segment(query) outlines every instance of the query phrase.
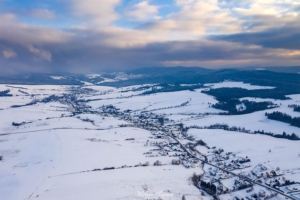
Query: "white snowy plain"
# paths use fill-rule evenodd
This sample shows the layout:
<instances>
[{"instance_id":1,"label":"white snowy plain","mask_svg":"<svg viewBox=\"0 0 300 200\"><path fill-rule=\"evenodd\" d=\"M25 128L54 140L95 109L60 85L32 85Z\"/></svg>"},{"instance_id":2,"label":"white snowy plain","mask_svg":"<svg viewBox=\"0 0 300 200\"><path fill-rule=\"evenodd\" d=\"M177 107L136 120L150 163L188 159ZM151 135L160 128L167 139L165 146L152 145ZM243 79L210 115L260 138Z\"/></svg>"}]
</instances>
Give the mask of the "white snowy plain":
<instances>
[{"instance_id":1,"label":"white snowy plain","mask_svg":"<svg viewBox=\"0 0 300 200\"><path fill-rule=\"evenodd\" d=\"M12 88L6 85L0 85L0 92L9 88L14 97L0 97L0 134L5 134L0 136L0 155L3 159L0 163L0 200L26 200L30 199L55 200L76 199L80 200L117 199L146 199L138 194L146 191L151 194L162 192L171 195L162 199L182 199L184 193L188 199L211 199L207 196L202 196L201 191L192 185L189 179L195 171L199 175L202 171L201 167L187 169L182 166L171 165L172 157L165 156L153 157L147 157L143 154L154 147L144 146L151 135L149 131L133 127L127 128L110 128L127 122L114 118L88 114L59 118L63 114L70 114L67 105L56 103L39 104L17 108L9 108L13 105L20 105L31 102L33 93L38 98L46 97L52 94L60 95L67 92L68 86L43 86L11 85L27 89ZM267 119L262 111L244 115L232 116L209 115L208 117L197 116L204 113L217 113L222 111L209 107L217 101L211 96L201 93L202 88L195 91L185 91L155 94L144 96L136 96L142 91L123 93L119 92L129 88L117 88L97 86L84 86L98 91L97 96L86 96L82 95L82 99L95 99L87 104L96 109L102 106L111 104L122 110L131 109L137 111L151 111L161 114L165 114L169 119L189 125L205 126L217 123L226 123L232 126L238 126L253 130L263 130L280 134L284 131L289 134L294 133L299 135L300 129L287 124ZM263 163L273 168L279 167L283 170L294 172L285 174L288 179L299 181L300 145L299 141L292 141L266 136L216 130L202 130L192 129L188 132L198 138L203 140L210 146L216 146L228 151L236 152L239 156L250 156L252 165ZM281 111L296 117L300 115L287 106L291 104L300 104L300 95L291 95L291 100L283 101L268 99L277 103L280 107L268 111ZM123 168L112 170L92 171L90 170L109 167L133 166L147 161L152 165L157 159L166 165L155 167L156 166ZM273 89L269 87L253 86L248 84L224 82L213 85L217 87L240 87L248 89ZM28 121L33 122L16 128L12 126L12 122L21 122ZM95 120L95 124L81 121L78 116ZM185 106L177 107L186 101L190 102ZM265 99L246 98L255 101L260 101ZM28 92L29 96L19 92L20 90ZM201 152L206 153L206 148L199 148ZM223 199L232 199L232 196L224 196ZM134 141L125 140L133 137ZM94 100L100 98L104 100ZM105 130L95 130L100 128Z\"/></svg>"}]
</instances>

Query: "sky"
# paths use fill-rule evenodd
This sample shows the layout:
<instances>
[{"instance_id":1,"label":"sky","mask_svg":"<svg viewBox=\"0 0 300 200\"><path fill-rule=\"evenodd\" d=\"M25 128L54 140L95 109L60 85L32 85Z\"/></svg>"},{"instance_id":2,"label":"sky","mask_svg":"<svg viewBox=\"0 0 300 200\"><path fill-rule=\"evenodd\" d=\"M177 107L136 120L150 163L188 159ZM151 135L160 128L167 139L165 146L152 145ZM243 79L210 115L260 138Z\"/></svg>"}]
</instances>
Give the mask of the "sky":
<instances>
[{"instance_id":1,"label":"sky","mask_svg":"<svg viewBox=\"0 0 300 200\"><path fill-rule=\"evenodd\" d=\"M175 66L197 66L206 68L288 66L300 66L300 0L155 0L22 0L0 0L0 74L7 74L39 72L51 73L60 72L89 73L99 72L105 70L123 70L135 68L162 66L170 67Z\"/></svg>"}]
</instances>

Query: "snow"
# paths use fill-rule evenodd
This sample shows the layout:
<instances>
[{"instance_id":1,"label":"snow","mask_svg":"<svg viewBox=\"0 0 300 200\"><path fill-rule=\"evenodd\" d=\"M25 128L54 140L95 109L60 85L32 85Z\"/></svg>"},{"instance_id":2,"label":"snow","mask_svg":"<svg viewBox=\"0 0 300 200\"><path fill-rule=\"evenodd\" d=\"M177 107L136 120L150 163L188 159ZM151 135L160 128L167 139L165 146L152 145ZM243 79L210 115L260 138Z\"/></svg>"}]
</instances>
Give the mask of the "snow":
<instances>
[{"instance_id":1,"label":"snow","mask_svg":"<svg viewBox=\"0 0 300 200\"><path fill-rule=\"evenodd\" d=\"M105 91L113 90L116 88L107 86L100 86L92 85L90 86L85 86L82 88L88 88L102 92Z\"/></svg>"},{"instance_id":2,"label":"snow","mask_svg":"<svg viewBox=\"0 0 300 200\"><path fill-rule=\"evenodd\" d=\"M71 86L55 85L10 85L0 84L0 91L6 90L10 90L10 93L8 94L13 94L14 96L18 95L20 96L24 96L26 95L18 91L21 90L30 94L31 95L39 95L43 96L44 95L48 96L54 94L61 94L67 91L65 90ZM1 96L0 99L2 98Z\"/></svg>"},{"instance_id":3,"label":"snow","mask_svg":"<svg viewBox=\"0 0 300 200\"><path fill-rule=\"evenodd\" d=\"M37 121L35 120L50 118L55 117L59 117L63 114L69 114L69 112L60 108L58 109L54 107L57 106L63 106L62 104L56 103L40 104L39 102L39 104L28 106L17 108L12 108L3 110L2 109L0 113L1 115L0 131L4 132L16 130L21 128L14 127L12 126L12 122L20 123L24 121ZM27 125L23 127L26 127L32 125L30 124Z\"/></svg>"},{"instance_id":4,"label":"snow","mask_svg":"<svg viewBox=\"0 0 300 200\"><path fill-rule=\"evenodd\" d=\"M195 91L184 91L164 93L160 93L143 96L136 96L128 98L119 98L95 101L89 102L89 105L93 107L93 108L97 108L103 105L113 104L114 105L122 110L128 110L126 109L137 110L141 110L150 111L156 109L162 109L162 111L158 110L154 112L161 113L169 113L167 114L176 113L199 113L212 112L217 113L222 111L212 108L210 108L208 102L213 104L217 102L214 98L201 92L201 90L197 90ZM189 105L178 108L164 109L171 106L177 106L187 101L190 101ZM108 95L104 95L112 98L115 93ZM126 95L127 96L134 94L132 93ZM125 97L124 93L120 93L124 95Z\"/></svg>"},{"instance_id":5,"label":"snow","mask_svg":"<svg viewBox=\"0 0 300 200\"><path fill-rule=\"evenodd\" d=\"M128 122L112 117L93 114L83 114L72 116L68 105L55 102L45 103L11 109L10 105L22 105L30 102L35 98L40 99L53 94L58 95L68 92L69 86L55 86L9 85L0 84L0 91L10 89L14 97L0 97L0 134L0 155L3 159L0 163L0 199L11 200L36 199L50 200L71 199L145 199L137 194L142 194L146 191L151 194L162 193L172 195L163 199L182 199L184 193L188 199L210 199L210 196L201 196L201 192L193 186L189 179L195 171L198 175L203 172L201 168L188 168L171 165L172 157L167 156L147 157L144 153L154 148L153 146L144 146L147 140L154 141L164 141L164 139L152 139L149 131L133 127L119 127L120 124L128 124ZM202 89L145 95L139 95L145 91L136 91L120 92L142 86L134 86L122 88L89 85L83 87L96 90L95 95L91 96L84 94L80 95L82 100L94 100L87 103L94 109L111 104L123 111L129 109L136 111L150 111L164 115L175 123L181 122L187 126L193 125L204 126L219 123L225 123L231 126L244 127L251 130L262 130L279 134L283 132L300 134L300 129L285 123L269 120L265 117L265 112L281 111L295 117L300 116L300 112L295 112L287 105L294 104L300 105L300 94L290 95L291 100L282 100L251 98L241 98L253 101L271 101L277 104L278 108L241 115L216 115L221 111L210 107L218 101L214 97L201 93ZM300 181L299 157L300 151L299 141L280 139L264 135L243 133L219 130L197 129L190 129L188 133L205 142L211 147L216 146L235 153L239 156L250 158L252 167L244 170L247 172L260 162L272 170L279 166L289 180ZM224 82L213 84L212 88L229 87L241 87L247 89L273 89L270 87L256 86L239 82ZM222 196L221 199L232 199L235 194L246 196L245 190ZM119 168L124 165L133 166L148 161L151 166L143 167L133 167ZM196 147L201 153L208 154L208 148L201 146ZM12 126L12 122L24 122L33 122L17 127ZM91 171L95 169L102 169L106 167L115 167L119 169L111 170ZM162 161L163 166L152 166L156 160ZM19 90L27 92L29 96L19 92ZM81 120L89 118L93 123ZM189 140L179 140L184 144ZM184 106L179 106L185 102L189 102ZM125 140L132 137L136 140ZM255 191L261 189L255 186Z\"/></svg>"},{"instance_id":6,"label":"snow","mask_svg":"<svg viewBox=\"0 0 300 200\"><path fill-rule=\"evenodd\" d=\"M63 177L58 177L52 178L40 189L46 192L36 192L43 199L47 200L58 199L56 200L65 199L88 199L92 200L103 199L129 199L127 200L136 199L144 199L138 196L138 194L144 191L143 186L147 188L150 192L147 193L155 193L164 192L171 195L171 199L180 199L184 194L188 194L200 197L198 189L194 187L182 187L183 183L182 179L186 178L189 174L181 167L175 167L171 166L164 169L161 167L138 168L134 169L133 168L102 172L97 172L86 174L79 174ZM180 171L180 173L176 172Z\"/></svg>"},{"instance_id":7,"label":"snow","mask_svg":"<svg viewBox=\"0 0 300 200\"><path fill-rule=\"evenodd\" d=\"M92 86L95 85L89 82L81 81L85 86Z\"/></svg>"},{"instance_id":8,"label":"snow","mask_svg":"<svg viewBox=\"0 0 300 200\"><path fill-rule=\"evenodd\" d=\"M31 196L30 200L37 198L44 199L121 199L138 199L137 193L144 190L142 189L146 184L148 191L154 193L164 191L168 191L173 195L171 199L177 199L181 198L183 194L189 194L193 196L199 196L199 191L194 187L189 185L188 179L194 171L200 173L201 169L186 169L181 166L171 166L172 157L146 157L142 154L152 148L143 146L150 135L148 131L135 128L116 128L118 129L98 130L80 130L72 129L58 130L24 133L2 136L0 151L4 157L4 161L1 165L0 177L5 177L0 180L0 188L1 199L26 199ZM154 167L155 166L117 169L111 171L81 172L106 167L120 167L124 165L131 166L148 161L152 164L158 159L166 166ZM54 128L59 125L64 125L68 124L68 118L59 118L61 119L46 120L50 127ZM85 127L88 123L80 121L74 117L72 118L78 122L71 122L79 127ZM135 141L127 141L124 139L134 137ZM83 115L80 117L92 117ZM107 122L107 126L112 122ZM32 130L36 130L31 126Z\"/></svg>"},{"instance_id":9,"label":"snow","mask_svg":"<svg viewBox=\"0 0 300 200\"><path fill-rule=\"evenodd\" d=\"M57 164L56 162L59 158L60 146L59 141L53 133L45 132L41 132L39 133L31 133L19 135L13 135L1 137L2 141L1 143L0 152L3 157L3 161L1 163L0 178L0 199L10 200L27 199L30 195L42 182Z\"/></svg>"},{"instance_id":10,"label":"snow","mask_svg":"<svg viewBox=\"0 0 300 200\"><path fill-rule=\"evenodd\" d=\"M203 130L195 129L190 129L189 133L195 136L196 139L201 139L206 142L208 146L212 147L214 146L223 148L225 152L235 152L237 156L245 157L248 156L251 160L251 164L253 167L259 163L266 164L274 169L279 166L281 170L291 169L297 167L300 160L299 154L300 152L300 141L294 141L283 139L279 139L271 137L264 135L254 134L250 134L228 131L221 130L201 129ZM293 179L299 180L300 174Z\"/></svg>"},{"instance_id":11,"label":"snow","mask_svg":"<svg viewBox=\"0 0 300 200\"><path fill-rule=\"evenodd\" d=\"M65 77L63 76L50 76L52 79L57 80L65 79Z\"/></svg>"},{"instance_id":12,"label":"snow","mask_svg":"<svg viewBox=\"0 0 300 200\"><path fill-rule=\"evenodd\" d=\"M112 117L105 117L97 115L91 114L81 114L76 116L80 117L82 119L88 118L89 119L94 120L95 127L96 126L97 126L101 128L105 128L116 127L119 125L124 124L128 124L128 123L122 120L118 120Z\"/></svg>"},{"instance_id":13,"label":"snow","mask_svg":"<svg viewBox=\"0 0 300 200\"><path fill-rule=\"evenodd\" d=\"M300 134L299 129L299 128L292 126L289 125L289 124L273 120L269 120L265 115L265 112L272 112L279 109L269 109L271 110L264 111L260 111L253 113L241 115L215 115L207 116L203 118L199 119L192 119L188 121L185 121L184 124L190 126L190 125L207 126L219 123L220 124L227 124L230 126L234 126L243 128L243 127L248 130L254 131L259 130L263 130L266 132L271 132L277 134L281 134L285 131L288 135L294 133L298 135Z\"/></svg>"},{"instance_id":14,"label":"snow","mask_svg":"<svg viewBox=\"0 0 300 200\"><path fill-rule=\"evenodd\" d=\"M252 85L247 83L239 82L229 81L225 81L220 83L204 84L204 85L214 89L219 88L241 88L249 90L266 89L274 89L274 87L268 86L262 86Z\"/></svg>"},{"instance_id":15,"label":"snow","mask_svg":"<svg viewBox=\"0 0 300 200\"><path fill-rule=\"evenodd\" d=\"M89 74L87 75L85 76L92 79L93 78L101 77L101 74Z\"/></svg>"},{"instance_id":16,"label":"snow","mask_svg":"<svg viewBox=\"0 0 300 200\"><path fill-rule=\"evenodd\" d=\"M286 96L292 99L288 100L280 100L270 99L252 98L248 98L250 97L244 98L239 99L242 100L246 100L258 102L266 101L270 101L280 106L279 108L272 109L265 112L270 112L277 111L285 113L292 116L293 117L300 117L300 112L296 112L292 110L294 109L287 106L290 105L294 105L292 104L300 105L300 95L298 94L295 95L288 95Z\"/></svg>"},{"instance_id":17,"label":"snow","mask_svg":"<svg viewBox=\"0 0 300 200\"><path fill-rule=\"evenodd\" d=\"M5 109L10 107L14 105L23 105L29 103L33 100L33 98L29 96L25 96L21 97L17 96L12 96L14 97L1 97L0 100L0 109Z\"/></svg>"},{"instance_id":18,"label":"snow","mask_svg":"<svg viewBox=\"0 0 300 200\"><path fill-rule=\"evenodd\" d=\"M236 110L239 112L246 110L247 108L244 103L242 103L237 105L236 106Z\"/></svg>"}]
</instances>

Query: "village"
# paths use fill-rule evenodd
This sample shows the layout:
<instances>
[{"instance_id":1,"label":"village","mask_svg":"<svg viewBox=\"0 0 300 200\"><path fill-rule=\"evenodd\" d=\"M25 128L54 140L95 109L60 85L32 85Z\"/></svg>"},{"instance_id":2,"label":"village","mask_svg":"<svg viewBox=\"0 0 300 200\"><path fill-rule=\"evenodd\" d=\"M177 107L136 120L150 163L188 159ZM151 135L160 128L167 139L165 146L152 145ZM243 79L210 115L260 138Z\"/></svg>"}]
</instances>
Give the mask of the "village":
<instances>
[{"instance_id":1,"label":"village","mask_svg":"<svg viewBox=\"0 0 300 200\"><path fill-rule=\"evenodd\" d=\"M241 157L232 152L226 152L223 148L210 147L202 140L196 141L193 136L189 136L187 133L188 128L184 127L183 124L175 124L164 115L160 115L150 112L140 111L142 112L134 112L130 110L121 111L112 105L100 107L99 113L103 116L112 116L126 121L128 124L119 125L122 127L133 126L151 131L152 136L146 141L145 146L153 146L156 148L144 153L146 157L153 157L166 156L173 157L171 165L181 165L186 168L202 168L204 173L196 177L194 184L197 187L206 195L210 195L217 199L252 200L265 200L277 197L281 195L288 199L299 200L300 187L300 183L288 180L284 177L284 173L278 168L272 169L261 164L254 166L251 165L251 158L247 157ZM208 152L202 153L196 149L198 145L206 148ZM163 164L158 160L152 165L158 166ZM180 143L185 141L185 144ZM230 194L229 199L227 194Z\"/></svg>"},{"instance_id":2,"label":"village","mask_svg":"<svg viewBox=\"0 0 300 200\"><path fill-rule=\"evenodd\" d=\"M140 163L134 166L108 167L101 170L111 170L129 167L140 167L170 165L181 165L185 168L199 169L205 173L195 174L191 177L194 186L198 188L203 196L210 196L215 199L226 200L265 200L278 197L295 200L299 199L300 195L300 183L292 181L285 177L285 173L275 166L273 167L267 166L262 163L254 166L251 165L251 158L247 156L243 157L239 156L236 152L227 152L221 147L210 146L200 139L196 140L193 135L188 134L189 127L185 127L183 123L177 123L173 120L170 120L166 114L158 114L151 111L135 111L128 109L123 111L112 105L104 105L94 110L83 101L77 100L77 96L84 94L88 95L93 94L94 90L78 88L71 88L70 93L59 96L52 95L42 100L42 103L56 101L68 106L66 109L73 114L60 116L63 117L75 116L84 122L95 124L93 120L88 118L81 118L78 114L91 114L100 115L104 121L106 117L113 117L128 123L124 124L119 124L118 127L134 127L147 130L152 134L144 144L145 146L154 148L143 153L145 157L153 157L157 158L153 164L148 162L144 163ZM172 157L172 163L162 163L159 158L163 156ZM21 125L28 122L13 123L14 127ZM128 142L136 138L127 138ZM96 171L102 169L94 169ZM111 129L116 128L111 126ZM112 131L112 134L117 132Z\"/></svg>"}]
</instances>

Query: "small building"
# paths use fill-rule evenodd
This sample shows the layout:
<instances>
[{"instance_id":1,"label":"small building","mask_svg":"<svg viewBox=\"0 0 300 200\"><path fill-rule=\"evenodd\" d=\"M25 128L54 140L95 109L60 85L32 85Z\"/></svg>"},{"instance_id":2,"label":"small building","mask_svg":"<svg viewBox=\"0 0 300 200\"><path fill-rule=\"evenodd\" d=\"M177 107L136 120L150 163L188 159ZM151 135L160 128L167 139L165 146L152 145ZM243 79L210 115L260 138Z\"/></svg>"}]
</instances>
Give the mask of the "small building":
<instances>
[{"instance_id":1,"label":"small building","mask_svg":"<svg viewBox=\"0 0 300 200\"><path fill-rule=\"evenodd\" d=\"M266 196L266 192L264 190L260 189L259 192L259 196L261 197L265 197Z\"/></svg>"},{"instance_id":2,"label":"small building","mask_svg":"<svg viewBox=\"0 0 300 200\"><path fill-rule=\"evenodd\" d=\"M236 194L234 198L236 200L244 200L244 198L237 194Z\"/></svg>"}]
</instances>

